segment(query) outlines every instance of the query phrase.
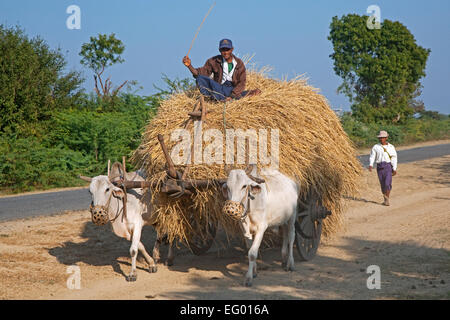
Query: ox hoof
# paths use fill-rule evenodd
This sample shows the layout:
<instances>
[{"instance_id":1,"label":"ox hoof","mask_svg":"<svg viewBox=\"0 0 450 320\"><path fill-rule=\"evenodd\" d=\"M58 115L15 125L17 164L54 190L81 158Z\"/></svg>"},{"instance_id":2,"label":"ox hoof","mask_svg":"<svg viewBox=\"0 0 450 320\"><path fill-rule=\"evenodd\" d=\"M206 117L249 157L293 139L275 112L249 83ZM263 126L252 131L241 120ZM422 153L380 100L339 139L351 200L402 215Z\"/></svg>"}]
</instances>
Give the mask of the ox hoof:
<instances>
[{"instance_id":1,"label":"ox hoof","mask_svg":"<svg viewBox=\"0 0 450 320\"><path fill-rule=\"evenodd\" d=\"M285 270L289 272L290 271L295 271L295 269L294 262L292 261L290 262L288 262L285 267Z\"/></svg>"},{"instance_id":2,"label":"ox hoof","mask_svg":"<svg viewBox=\"0 0 450 320\"><path fill-rule=\"evenodd\" d=\"M283 266L281 267L287 271L287 263L286 262L282 262L281 266Z\"/></svg>"},{"instance_id":3,"label":"ox hoof","mask_svg":"<svg viewBox=\"0 0 450 320\"><path fill-rule=\"evenodd\" d=\"M137 275L130 275L126 277L126 280L129 282L133 282L137 280Z\"/></svg>"},{"instance_id":4,"label":"ox hoof","mask_svg":"<svg viewBox=\"0 0 450 320\"><path fill-rule=\"evenodd\" d=\"M245 286L247 287L251 287L252 285L252 278L246 278L245 282L244 283Z\"/></svg>"},{"instance_id":5,"label":"ox hoof","mask_svg":"<svg viewBox=\"0 0 450 320\"><path fill-rule=\"evenodd\" d=\"M287 266L283 269L287 272L291 272L295 271L295 267L293 266L287 267Z\"/></svg>"},{"instance_id":6,"label":"ox hoof","mask_svg":"<svg viewBox=\"0 0 450 320\"><path fill-rule=\"evenodd\" d=\"M174 264L173 260L166 260L165 263L166 266L172 266Z\"/></svg>"},{"instance_id":7,"label":"ox hoof","mask_svg":"<svg viewBox=\"0 0 450 320\"><path fill-rule=\"evenodd\" d=\"M156 265L154 266L149 266L149 272L152 273L156 273L157 271L157 266Z\"/></svg>"}]
</instances>

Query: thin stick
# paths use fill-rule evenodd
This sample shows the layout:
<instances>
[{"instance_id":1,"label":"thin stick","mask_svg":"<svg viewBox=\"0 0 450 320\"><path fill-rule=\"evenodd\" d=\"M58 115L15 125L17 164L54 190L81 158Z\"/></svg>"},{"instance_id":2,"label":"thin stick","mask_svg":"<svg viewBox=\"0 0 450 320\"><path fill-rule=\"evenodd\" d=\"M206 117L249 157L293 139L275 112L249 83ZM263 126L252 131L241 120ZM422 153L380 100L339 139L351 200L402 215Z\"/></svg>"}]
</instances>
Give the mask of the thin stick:
<instances>
[{"instance_id":1,"label":"thin stick","mask_svg":"<svg viewBox=\"0 0 450 320\"><path fill-rule=\"evenodd\" d=\"M189 54L192 48L194 42L204 22L214 6L215 6L216 2L214 2L213 5L212 5L203 19L203 20L200 25L192 41L191 40L191 44L190 47L186 56L189 56Z\"/></svg>"},{"instance_id":2,"label":"thin stick","mask_svg":"<svg viewBox=\"0 0 450 320\"><path fill-rule=\"evenodd\" d=\"M126 162L125 158L126 159L124 155L122 158L123 173L124 175L124 179L125 181L126 166Z\"/></svg>"}]
</instances>

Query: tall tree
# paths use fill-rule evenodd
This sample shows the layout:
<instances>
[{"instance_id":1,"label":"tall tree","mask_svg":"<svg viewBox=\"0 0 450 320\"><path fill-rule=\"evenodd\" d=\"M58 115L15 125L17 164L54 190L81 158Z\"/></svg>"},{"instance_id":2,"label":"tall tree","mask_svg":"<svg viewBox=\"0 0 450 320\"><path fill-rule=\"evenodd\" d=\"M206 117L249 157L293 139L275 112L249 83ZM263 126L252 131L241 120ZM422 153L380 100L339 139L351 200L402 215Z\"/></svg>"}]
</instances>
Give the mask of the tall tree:
<instances>
[{"instance_id":1,"label":"tall tree","mask_svg":"<svg viewBox=\"0 0 450 320\"><path fill-rule=\"evenodd\" d=\"M50 118L51 111L72 107L77 104L82 93L80 88L83 81L79 73L75 71L64 73L67 62L60 49L53 50L49 48L45 41L38 37L30 39L19 26L9 28L0 24L0 132L4 132L7 128L11 132L16 132L18 128L27 128L31 130L36 122Z\"/></svg>"},{"instance_id":2,"label":"tall tree","mask_svg":"<svg viewBox=\"0 0 450 320\"><path fill-rule=\"evenodd\" d=\"M83 44L79 55L82 56L81 63L94 71L94 78L95 86L94 88L98 96L105 98L115 97L120 89L127 83L127 80L111 92L112 84L109 76L104 82L102 79L102 75L106 67L112 66L117 63L123 63L124 61L121 56L125 48L121 40L117 39L114 33L110 35L100 34L96 37L90 37L90 42ZM98 84L100 84L101 92L98 86Z\"/></svg>"},{"instance_id":3,"label":"tall tree","mask_svg":"<svg viewBox=\"0 0 450 320\"><path fill-rule=\"evenodd\" d=\"M346 94L352 104L352 110L354 115L364 121L402 121L414 114L414 99L419 95L421 87L420 79L425 76L425 69L430 50L417 45L415 38L407 28L399 22L384 20L380 29L369 29L366 24L369 17L350 14L339 18L333 17L330 27L330 34L328 38L332 43L334 51L330 56L334 61L334 72L344 80L338 89L338 93Z\"/></svg>"}]
</instances>

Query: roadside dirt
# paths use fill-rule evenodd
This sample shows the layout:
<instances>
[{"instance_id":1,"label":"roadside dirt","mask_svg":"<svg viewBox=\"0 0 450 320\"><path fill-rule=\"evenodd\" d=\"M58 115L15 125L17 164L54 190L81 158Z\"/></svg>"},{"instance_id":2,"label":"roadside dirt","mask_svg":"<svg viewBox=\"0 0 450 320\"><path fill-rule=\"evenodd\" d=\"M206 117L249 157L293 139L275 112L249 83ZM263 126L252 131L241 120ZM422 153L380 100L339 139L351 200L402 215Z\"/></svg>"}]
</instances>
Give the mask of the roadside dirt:
<instances>
[{"instance_id":1,"label":"roadside dirt","mask_svg":"<svg viewBox=\"0 0 450 320\"><path fill-rule=\"evenodd\" d=\"M125 275L130 271L129 242L116 237L108 227L99 227L92 224L88 211L72 212L46 217L0 223L0 299L298 299L450 299L450 156L413 163L399 165L398 174L394 179L390 207L382 206L376 173L364 172L364 186L360 199L346 199L348 206L345 216L345 229L321 244L316 257L310 262L300 262L296 251L296 272L286 272L281 269L280 248L262 248L258 266L258 276L250 289L242 286L248 265L246 255L238 240L227 244L223 233L218 235L216 243L205 256L193 256L184 246L176 250L175 266L168 267L159 263L157 273L149 273L143 260L138 262L138 277L136 282L125 282ZM371 265L378 265L381 271L381 289L368 290L366 283L368 276L367 267ZM68 289L66 283L69 276L66 269L72 265L79 266L81 274L81 290ZM150 253L156 236L150 226L143 231L143 242Z\"/></svg>"}]
</instances>

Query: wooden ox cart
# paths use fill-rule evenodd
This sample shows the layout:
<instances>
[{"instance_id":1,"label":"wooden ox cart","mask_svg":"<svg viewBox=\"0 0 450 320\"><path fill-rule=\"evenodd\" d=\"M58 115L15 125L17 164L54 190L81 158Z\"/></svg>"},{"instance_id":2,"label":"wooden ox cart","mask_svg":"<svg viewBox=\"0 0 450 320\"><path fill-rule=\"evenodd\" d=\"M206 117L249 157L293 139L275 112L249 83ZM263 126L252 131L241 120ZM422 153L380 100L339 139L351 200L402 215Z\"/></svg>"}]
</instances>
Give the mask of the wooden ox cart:
<instances>
[{"instance_id":1,"label":"wooden ox cart","mask_svg":"<svg viewBox=\"0 0 450 320\"><path fill-rule=\"evenodd\" d=\"M164 180L153 184L149 181L128 181L123 178L114 183L125 190L132 188L147 188L151 187L157 191L165 193L170 197L176 198L184 196L190 196L198 190L204 188L210 188L213 186L220 186L226 182L226 178L216 179L186 179L188 167L182 172L176 169L168 151L162 135L158 135L158 139L166 161L166 176ZM299 207L297 220L295 225L296 233L296 246L299 254L302 260L311 260L315 255L319 246L322 232L322 221L331 213L322 206L320 198L316 195L311 190L304 199L299 199ZM215 237L218 225L210 222L205 225L200 225L194 211L188 218L190 225L205 231L193 236L188 242L188 246L195 255L200 255L208 251L212 244ZM195 120L204 121L208 112L203 106L201 98L199 103L189 115L190 117L186 123L185 128ZM125 160L123 160L123 169L125 169Z\"/></svg>"}]
</instances>

